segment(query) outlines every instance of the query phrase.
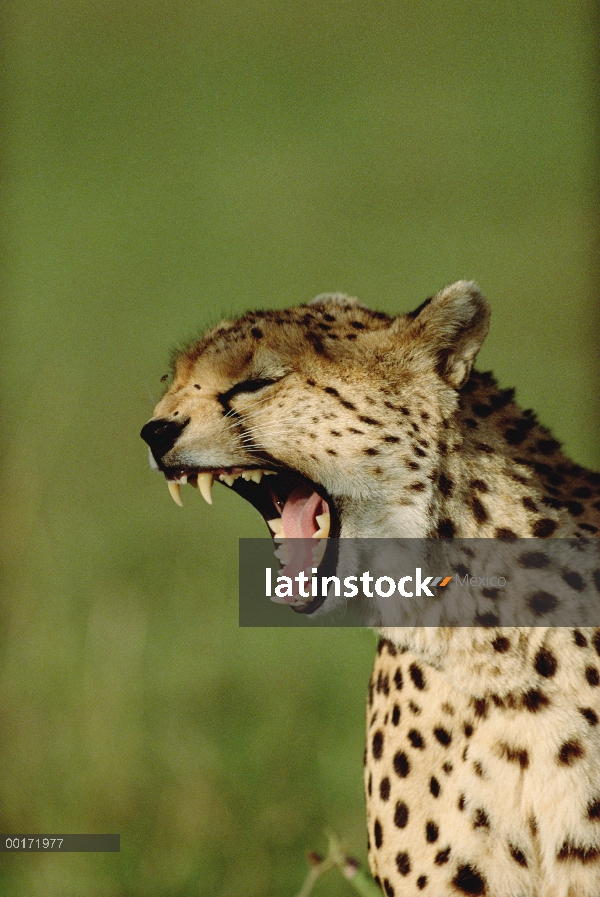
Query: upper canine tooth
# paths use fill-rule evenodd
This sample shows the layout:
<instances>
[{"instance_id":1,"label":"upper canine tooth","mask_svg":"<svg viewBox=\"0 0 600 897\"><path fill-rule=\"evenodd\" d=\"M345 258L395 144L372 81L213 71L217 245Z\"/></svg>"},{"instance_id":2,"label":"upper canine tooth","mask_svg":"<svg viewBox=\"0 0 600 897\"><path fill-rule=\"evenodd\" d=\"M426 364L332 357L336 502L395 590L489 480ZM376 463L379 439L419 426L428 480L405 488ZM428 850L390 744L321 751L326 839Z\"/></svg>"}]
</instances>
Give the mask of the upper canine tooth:
<instances>
[{"instance_id":1,"label":"upper canine tooth","mask_svg":"<svg viewBox=\"0 0 600 897\"><path fill-rule=\"evenodd\" d=\"M277 535L283 535L283 525L282 518L280 517L267 521L267 522L273 533Z\"/></svg>"},{"instance_id":2,"label":"upper canine tooth","mask_svg":"<svg viewBox=\"0 0 600 897\"><path fill-rule=\"evenodd\" d=\"M168 489L175 503L181 507L183 507L183 504L180 493L180 483L172 480L167 480Z\"/></svg>"},{"instance_id":3,"label":"upper canine tooth","mask_svg":"<svg viewBox=\"0 0 600 897\"><path fill-rule=\"evenodd\" d=\"M330 529L330 514L326 512L326 513L320 515L316 515L316 521L319 527L318 536L328 536Z\"/></svg>"},{"instance_id":4,"label":"upper canine tooth","mask_svg":"<svg viewBox=\"0 0 600 897\"><path fill-rule=\"evenodd\" d=\"M198 474L198 485L200 492L205 500L210 505L212 505L212 488L214 477L211 472L203 472Z\"/></svg>"},{"instance_id":5,"label":"upper canine tooth","mask_svg":"<svg viewBox=\"0 0 600 897\"><path fill-rule=\"evenodd\" d=\"M263 475L263 471L261 470L255 470L250 472L250 480L258 484L261 480Z\"/></svg>"}]
</instances>

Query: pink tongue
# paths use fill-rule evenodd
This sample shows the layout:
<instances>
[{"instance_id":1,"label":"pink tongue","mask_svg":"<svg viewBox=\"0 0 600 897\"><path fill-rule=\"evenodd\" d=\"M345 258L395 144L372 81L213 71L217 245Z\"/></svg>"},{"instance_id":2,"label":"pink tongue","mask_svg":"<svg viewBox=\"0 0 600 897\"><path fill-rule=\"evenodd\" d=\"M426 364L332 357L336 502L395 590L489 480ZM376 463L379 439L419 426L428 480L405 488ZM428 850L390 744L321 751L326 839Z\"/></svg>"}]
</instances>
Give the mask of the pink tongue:
<instances>
[{"instance_id":1,"label":"pink tongue","mask_svg":"<svg viewBox=\"0 0 600 897\"><path fill-rule=\"evenodd\" d=\"M291 554L290 561L281 572L286 576L293 578L306 569L311 570L313 565L312 552L312 546L317 544L317 539L313 544L307 541L296 543L287 541L289 539L299 539L310 540L319 527L316 521L316 515L328 511L327 503L315 492L305 485L296 488L287 499L282 512L282 524L287 544ZM295 582L295 595L299 586ZM310 600L303 597L304 601Z\"/></svg>"},{"instance_id":2,"label":"pink tongue","mask_svg":"<svg viewBox=\"0 0 600 897\"><path fill-rule=\"evenodd\" d=\"M318 528L315 518L317 514L322 513L323 499L306 485L301 485L294 490L287 500L282 512L282 524L286 538L311 538Z\"/></svg>"}]
</instances>

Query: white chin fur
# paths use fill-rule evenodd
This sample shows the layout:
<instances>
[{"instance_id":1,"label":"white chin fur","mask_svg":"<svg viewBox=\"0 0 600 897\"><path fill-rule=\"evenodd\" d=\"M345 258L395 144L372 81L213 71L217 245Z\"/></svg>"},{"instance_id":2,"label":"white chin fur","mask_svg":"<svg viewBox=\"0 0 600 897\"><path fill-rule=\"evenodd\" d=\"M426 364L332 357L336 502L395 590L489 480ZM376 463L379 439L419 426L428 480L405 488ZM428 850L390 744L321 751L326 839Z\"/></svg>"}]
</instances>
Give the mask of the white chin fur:
<instances>
[{"instance_id":1,"label":"white chin fur","mask_svg":"<svg viewBox=\"0 0 600 897\"><path fill-rule=\"evenodd\" d=\"M149 447L148 452L149 464L151 469L154 470L159 470L158 465L155 460L152 453L151 449Z\"/></svg>"}]
</instances>

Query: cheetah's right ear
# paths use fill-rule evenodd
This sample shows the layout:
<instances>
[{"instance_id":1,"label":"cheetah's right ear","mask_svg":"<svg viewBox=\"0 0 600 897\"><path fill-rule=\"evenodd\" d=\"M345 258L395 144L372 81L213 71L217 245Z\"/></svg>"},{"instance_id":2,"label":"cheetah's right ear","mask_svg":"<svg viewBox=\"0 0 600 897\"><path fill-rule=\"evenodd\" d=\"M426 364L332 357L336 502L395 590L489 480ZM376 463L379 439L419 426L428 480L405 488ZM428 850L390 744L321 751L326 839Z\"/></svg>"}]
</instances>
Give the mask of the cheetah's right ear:
<instances>
[{"instance_id":1,"label":"cheetah's right ear","mask_svg":"<svg viewBox=\"0 0 600 897\"><path fill-rule=\"evenodd\" d=\"M437 372L452 387L459 389L468 381L474 360L488 331L490 315L489 304L474 282L459 281L443 289L412 313L405 316L410 322L407 332L413 341L420 343L429 355L433 354Z\"/></svg>"}]
</instances>

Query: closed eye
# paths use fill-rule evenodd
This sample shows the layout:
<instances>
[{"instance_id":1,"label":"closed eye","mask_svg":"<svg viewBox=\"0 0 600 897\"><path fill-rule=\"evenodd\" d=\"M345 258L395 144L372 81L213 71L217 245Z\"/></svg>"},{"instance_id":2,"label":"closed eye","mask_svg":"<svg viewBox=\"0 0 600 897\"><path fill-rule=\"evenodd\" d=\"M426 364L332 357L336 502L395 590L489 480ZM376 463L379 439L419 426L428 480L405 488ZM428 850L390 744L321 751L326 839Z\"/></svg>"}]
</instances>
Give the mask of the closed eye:
<instances>
[{"instance_id":1,"label":"closed eye","mask_svg":"<svg viewBox=\"0 0 600 897\"><path fill-rule=\"evenodd\" d=\"M278 379L266 378L260 379L250 379L236 384L224 393L220 394L217 398L224 409L228 410L231 398L239 394L246 393L254 393L268 386L278 382Z\"/></svg>"}]
</instances>

